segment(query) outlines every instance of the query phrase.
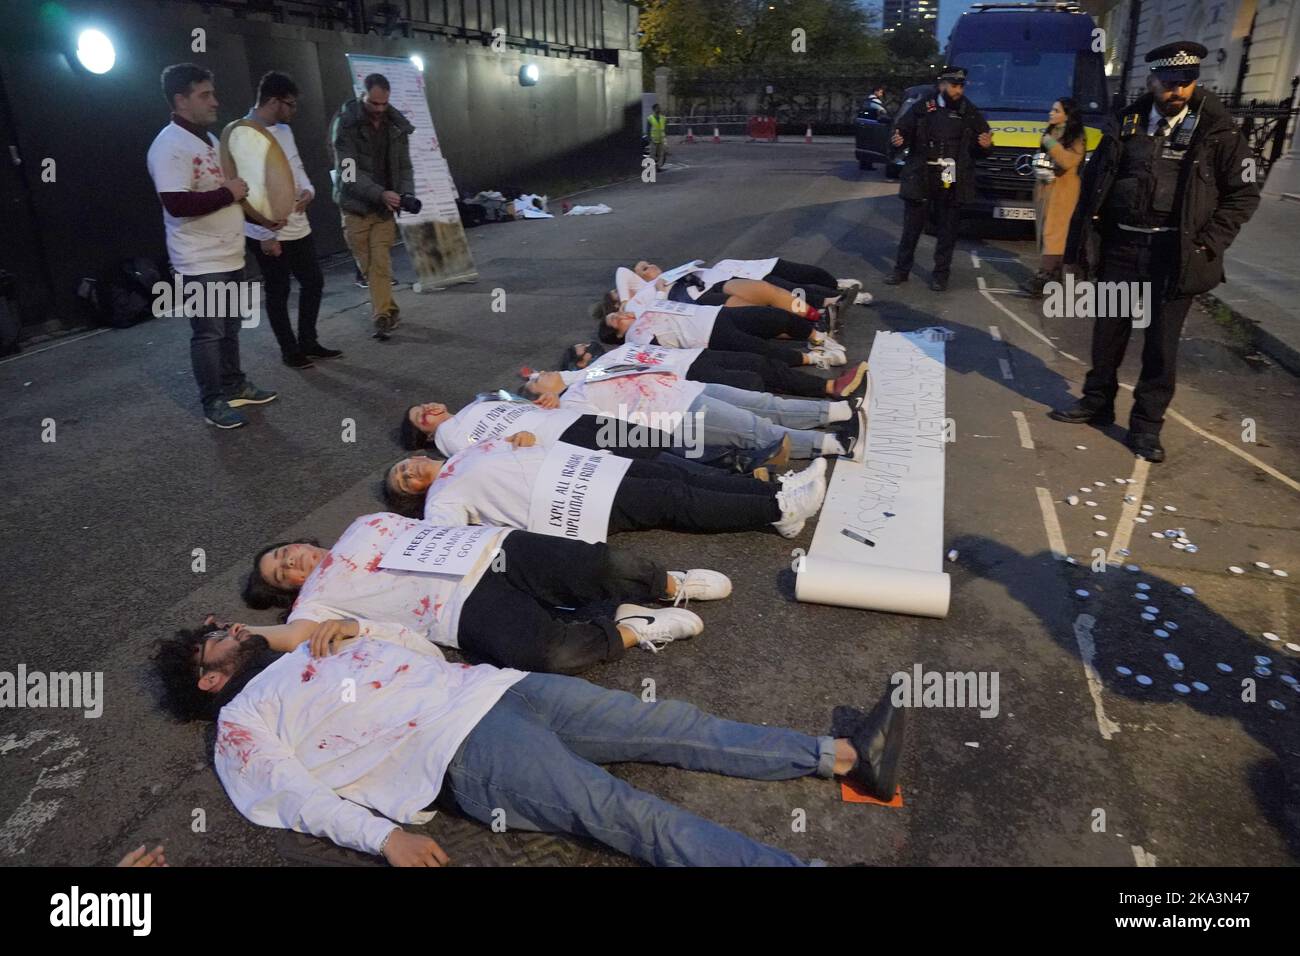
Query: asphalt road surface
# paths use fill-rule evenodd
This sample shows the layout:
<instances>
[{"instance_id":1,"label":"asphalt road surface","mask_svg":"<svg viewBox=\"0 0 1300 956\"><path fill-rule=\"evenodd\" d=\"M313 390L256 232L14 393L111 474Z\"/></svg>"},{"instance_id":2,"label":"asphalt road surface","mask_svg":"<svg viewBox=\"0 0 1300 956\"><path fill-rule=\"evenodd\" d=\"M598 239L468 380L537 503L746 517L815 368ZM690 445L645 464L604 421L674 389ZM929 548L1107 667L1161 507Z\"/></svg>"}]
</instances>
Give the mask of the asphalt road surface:
<instances>
[{"instance_id":1,"label":"asphalt road surface","mask_svg":"<svg viewBox=\"0 0 1300 956\"><path fill-rule=\"evenodd\" d=\"M584 676L607 686L689 700L723 716L825 733L835 703L869 703L895 670L997 672L999 716L983 720L975 709L924 709L913 714L900 809L845 803L829 781L750 782L645 765L613 768L630 782L761 840L834 864L1278 865L1300 858L1300 695L1281 676L1300 673L1300 607L1300 461L1295 378L1242 360L1226 331L1198 309L1187 323L1165 465L1146 467L1122 446L1122 432L1052 423L1044 413L1079 387L1088 353L1089 321L1051 317L1013 289L1032 269L1032 243L1014 234L962 238L947 294L926 289L933 240L923 238L915 281L893 290L882 287L901 225L895 184L856 169L849 144L680 146L657 184L620 183L579 197L612 206L613 215L489 225L469 233L481 281L425 296L398 289L404 322L387 344L370 339L365 292L352 285L350 263L330 270L320 336L347 356L299 373L283 367L266 324L242 335L245 371L282 396L235 433L203 424L189 367L186 324L166 319L71 340L0 363L4 629L0 669L103 671L106 705L96 720L65 710L4 710L0 738L0 863L108 864L144 840L164 840L173 865L363 861L244 821L227 800L208 762L205 728L172 724L157 709L147 661L154 640L212 610L256 623L272 617L242 610L237 591L255 548L304 533L328 542L357 515L382 509L374 493L383 468L398 455L394 433L403 407L421 399L461 404L483 389L516 384L519 366L550 367L567 344L592 338L587 309L622 263L778 255L863 279L877 302L853 310L844 336L852 357L865 358L876 330L949 327L948 409L957 439L948 447L945 527L953 585L951 615L941 621L795 603L790 551L810 542L754 533L705 537L655 532L615 539L678 566L719 568L736 579L731 600L699 607L706 633L654 656L637 650ZM488 829L441 813L426 828L462 865L551 863L625 865L628 861L589 843ZM1090 571L1093 548L1123 548L1140 571ZM1180 527L1200 550L1188 555L1149 533ZM1125 493L1157 506L1147 524L1125 515ZM1095 508L1062 500L1085 485ZM494 289L506 290L506 312L491 311ZM1167 620L1179 626L1163 641L1151 632ZM54 420L56 441L41 441L45 419ZM355 421L356 442L342 441L346 419ZM1182 696L1174 682L1207 684ZM1272 659L1259 677L1255 655ZM192 570L201 547L207 570Z\"/></svg>"}]
</instances>

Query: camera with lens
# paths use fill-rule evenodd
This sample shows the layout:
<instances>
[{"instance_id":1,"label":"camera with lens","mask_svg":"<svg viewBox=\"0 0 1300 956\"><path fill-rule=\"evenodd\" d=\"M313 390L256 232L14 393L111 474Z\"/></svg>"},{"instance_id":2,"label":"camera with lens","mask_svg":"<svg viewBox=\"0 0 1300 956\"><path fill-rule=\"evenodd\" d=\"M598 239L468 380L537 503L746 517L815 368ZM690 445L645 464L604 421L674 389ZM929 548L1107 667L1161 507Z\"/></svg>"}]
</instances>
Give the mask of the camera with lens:
<instances>
[{"instance_id":1,"label":"camera with lens","mask_svg":"<svg viewBox=\"0 0 1300 956\"><path fill-rule=\"evenodd\" d=\"M412 214L418 214L422 208L422 202L414 194L408 193L403 193L400 197L400 201L399 208L404 212Z\"/></svg>"}]
</instances>

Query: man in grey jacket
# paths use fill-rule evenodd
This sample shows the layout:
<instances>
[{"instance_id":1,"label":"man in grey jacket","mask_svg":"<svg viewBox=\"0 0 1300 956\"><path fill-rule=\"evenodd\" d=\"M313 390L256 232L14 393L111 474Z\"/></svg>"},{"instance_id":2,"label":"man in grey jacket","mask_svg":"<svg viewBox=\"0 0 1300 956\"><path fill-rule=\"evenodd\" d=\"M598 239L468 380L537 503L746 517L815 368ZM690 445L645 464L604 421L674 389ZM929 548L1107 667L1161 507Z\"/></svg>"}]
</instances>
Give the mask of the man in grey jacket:
<instances>
[{"instance_id":1,"label":"man in grey jacket","mask_svg":"<svg viewBox=\"0 0 1300 956\"><path fill-rule=\"evenodd\" d=\"M415 192L408 142L414 128L404 116L389 105L390 85L385 76L375 73L364 78L365 95L344 103L332 122L331 137L335 160L334 200L342 212L343 227L350 248L362 272L368 277L376 339L385 340L397 325L399 309L392 296L391 248L396 239L395 212L399 209L402 195Z\"/></svg>"}]
</instances>

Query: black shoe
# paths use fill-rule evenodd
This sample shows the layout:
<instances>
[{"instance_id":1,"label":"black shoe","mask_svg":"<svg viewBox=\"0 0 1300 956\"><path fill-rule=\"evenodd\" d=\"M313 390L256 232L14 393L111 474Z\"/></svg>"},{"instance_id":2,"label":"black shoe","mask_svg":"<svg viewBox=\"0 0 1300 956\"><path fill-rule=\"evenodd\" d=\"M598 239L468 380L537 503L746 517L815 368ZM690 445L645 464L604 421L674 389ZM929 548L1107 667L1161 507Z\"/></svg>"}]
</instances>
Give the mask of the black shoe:
<instances>
[{"instance_id":1,"label":"black shoe","mask_svg":"<svg viewBox=\"0 0 1300 956\"><path fill-rule=\"evenodd\" d=\"M367 289L369 288L368 280L365 274L361 272L360 268L356 266L355 273L355 283L358 288Z\"/></svg>"},{"instance_id":2,"label":"black shoe","mask_svg":"<svg viewBox=\"0 0 1300 956\"><path fill-rule=\"evenodd\" d=\"M891 286L902 284L907 282L909 278L908 274L895 271L881 280L883 284Z\"/></svg>"},{"instance_id":3,"label":"black shoe","mask_svg":"<svg viewBox=\"0 0 1300 956\"><path fill-rule=\"evenodd\" d=\"M324 346L319 343L303 348L302 353L305 356L311 358L333 358L343 356L342 350L332 349Z\"/></svg>"},{"instance_id":4,"label":"black shoe","mask_svg":"<svg viewBox=\"0 0 1300 956\"><path fill-rule=\"evenodd\" d=\"M306 369L314 367L314 363L303 354L292 354L294 355L282 356L282 361L285 366L295 369Z\"/></svg>"},{"instance_id":5,"label":"black shoe","mask_svg":"<svg viewBox=\"0 0 1300 956\"><path fill-rule=\"evenodd\" d=\"M935 276L929 284L929 290L936 292L940 292L947 291L948 287L948 278Z\"/></svg>"},{"instance_id":6,"label":"black shoe","mask_svg":"<svg viewBox=\"0 0 1300 956\"><path fill-rule=\"evenodd\" d=\"M1058 421L1071 424L1087 424L1103 426L1112 424L1115 420L1113 409L1100 409L1084 405L1081 403L1067 409L1055 409L1048 413L1049 418Z\"/></svg>"},{"instance_id":7,"label":"black shoe","mask_svg":"<svg viewBox=\"0 0 1300 956\"><path fill-rule=\"evenodd\" d=\"M1128 434L1126 444L1137 456L1153 463L1161 463L1166 459L1165 451L1159 440L1158 434L1139 432L1135 433L1131 429Z\"/></svg>"},{"instance_id":8,"label":"black shoe","mask_svg":"<svg viewBox=\"0 0 1300 956\"><path fill-rule=\"evenodd\" d=\"M851 724L852 728L845 735L858 754L858 760L845 776L877 799L886 802L893 799L897 790L898 768L905 740L907 708L895 708L891 700L893 686L887 685L885 694L867 716L853 708L837 708L832 720L840 725Z\"/></svg>"},{"instance_id":9,"label":"black shoe","mask_svg":"<svg viewBox=\"0 0 1300 956\"><path fill-rule=\"evenodd\" d=\"M858 412L861 402L856 400L851 404L852 416L846 421L838 423L833 427L833 431L844 450L845 457L853 458L856 447L861 438L861 424Z\"/></svg>"}]
</instances>

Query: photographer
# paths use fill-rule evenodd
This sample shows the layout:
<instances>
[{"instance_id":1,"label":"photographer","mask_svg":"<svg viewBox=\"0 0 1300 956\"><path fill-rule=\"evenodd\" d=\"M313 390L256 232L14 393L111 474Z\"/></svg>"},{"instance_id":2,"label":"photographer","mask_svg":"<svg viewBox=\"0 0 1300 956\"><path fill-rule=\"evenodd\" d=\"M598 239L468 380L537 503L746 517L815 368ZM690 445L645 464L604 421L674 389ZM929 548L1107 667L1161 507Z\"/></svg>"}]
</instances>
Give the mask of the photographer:
<instances>
[{"instance_id":1,"label":"photographer","mask_svg":"<svg viewBox=\"0 0 1300 956\"><path fill-rule=\"evenodd\" d=\"M333 122L331 136L335 159L335 200L342 211L343 227L350 249L368 281L375 329L374 337L384 341L397 326L399 309L392 297L391 248L396 239L395 211L403 207L403 196L414 198L414 180L407 141L414 128L404 116L389 105L390 84L382 74L370 74L364 79L365 95L342 104Z\"/></svg>"}]
</instances>

